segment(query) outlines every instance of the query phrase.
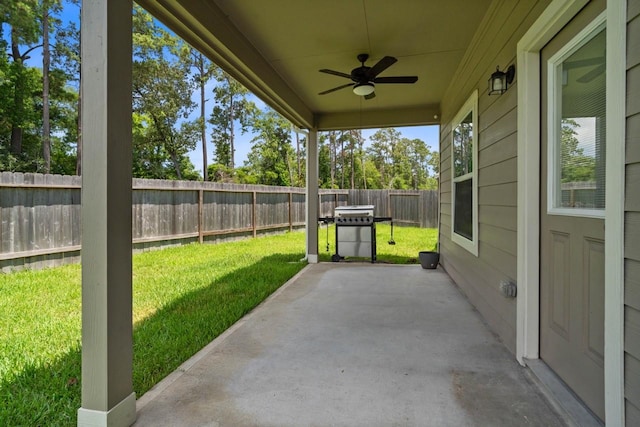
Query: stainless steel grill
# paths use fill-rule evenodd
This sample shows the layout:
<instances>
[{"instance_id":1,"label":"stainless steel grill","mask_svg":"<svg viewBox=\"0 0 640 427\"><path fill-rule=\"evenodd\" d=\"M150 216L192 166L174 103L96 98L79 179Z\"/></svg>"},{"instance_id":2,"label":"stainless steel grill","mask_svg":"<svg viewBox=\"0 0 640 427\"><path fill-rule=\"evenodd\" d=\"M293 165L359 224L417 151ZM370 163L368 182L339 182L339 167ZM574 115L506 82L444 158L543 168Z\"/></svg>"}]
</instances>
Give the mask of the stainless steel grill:
<instances>
[{"instance_id":1,"label":"stainless steel grill","mask_svg":"<svg viewBox=\"0 0 640 427\"><path fill-rule=\"evenodd\" d=\"M337 262L346 257L370 257L372 263L376 261L376 222L387 221L392 221L391 217L374 217L374 205L354 205L350 206L340 206L335 208L333 218L319 218L326 223L333 222L336 224L336 252L332 257L332 261Z\"/></svg>"}]
</instances>

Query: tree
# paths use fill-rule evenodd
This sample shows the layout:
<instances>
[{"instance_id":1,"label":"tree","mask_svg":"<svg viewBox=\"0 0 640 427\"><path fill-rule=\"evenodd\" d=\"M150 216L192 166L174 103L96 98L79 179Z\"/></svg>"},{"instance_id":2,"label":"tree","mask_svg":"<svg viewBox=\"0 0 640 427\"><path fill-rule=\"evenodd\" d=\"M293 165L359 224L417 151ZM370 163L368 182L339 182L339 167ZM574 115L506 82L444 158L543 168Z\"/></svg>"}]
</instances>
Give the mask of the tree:
<instances>
[{"instance_id":1,"label":"tree","mask_svg":"<svg viewBox=\"0 0 640 427\"><path fill-rule=\"evenodd\" d=\"M305 177L305 173L306 168L302 164L306 156L306 138L300 138L300 134L296 131L296 150L297 172L297 177L296 181L293 185L300 187L304 187L306 181Z\"/></svg>"},{"instance_id":2,"label":"tree","mask_svg":"<svg viewBox=\"0 0 640 427\"><path fill-rule=\"evenodd\" d=\"M68 145L68 134L77 135L76 125L67 118L76 116L77 108L69 103L78 101L74 90L68 86L69 75L64 72L57 61L56 52L67 40L58 40L61 25L57 15L61 8L61 0L23 0L0 3L0 19L8 33L8 37L0 37L0 71L2 75L0 82L0 165L6 170L30 172L67 172L70 160L76 158L73 147ZM42 46L42 68L30 67L26 61ZM54 161L60 161L61 165L55 165ZM77 0L65 0L72 3Z\"/></svg>"},{"instance_id":3,"label":"tree","mask_svg":"<svg viewBox=\"0 0 640 427\"><path fill-rule=\"evenodd\" d=\"M133 16L133 46L134 50L133 73L133 110L145 119L140 122L143 127L148 127L144 133L146 140L137 142L152 145L143 151L155 154L148 159L162 163L171 163L177 179L183 179L186 153L195 148L199 135L200 127L197 123L185 121L195 106L191 99L193 88L193 81L188 78L191 65L190 60L191 50L178 38L170 34L157 24L150 15L141 8L136 5ZM156 165L148 172L162 170L161 165ZM153 176L157 178L165 178L162 176Z\"/></svg>"},{"instance_id":4,"label":"tree","mask_svg":"<svg viewBox=\"0 0 640 427\"><path fill-rule=\"evenodd\" d=\"M401 135L395 128L383 128L375 132L371 137L371 145L368 150L368 153L380 173L382 188L391 188L395 178L394 161L396 154L394 152Z\"/></svg>"},{"instance_id":5,"label":"tree","mask_svg":"<svg viewBox=\"0 0 640 427\"><path fill-rule=\"evenodd\" d=\"M326 142L327 140L325 136L321 135L319 139L318 152L318 159L319 187L322 188L331 188L331 183L330 179L331 173L331 155L329 146Z\"/></svg>"},{"instance_id":6,"label":"tree","mask_svg":"<svg viewBox=\"0 0 640 427\"><path fill-rule=\"evenodd\" d=\"M355 190L356 186L356 163L357 165L356 156L356 147L360 147L364 142L362 136L361 131L357 130L351 130L348 134L348 139L349 143L348 147L350 152L350 188Z\"/></svg>"},{"instance_id":7,"label":"tree","mask_svg":"<svg viewBox=\"0 0 640 427\"><path fill-rule=\"evenodd\" d=\"M291 124L274 110L268 109L257 116L254 121L254 132L258 135L252 140L253 144L246 164L257 178L258 183L266 185L286 186L291 185L293 149L291 142Z\"/></svg>"},{"instance_id":8,"label":"tree","mask_svg":"<svg viewBox=\"0 0 640 427\"><path fill-rule=\"evenodd\" d=\"M30 117L28 113L32 110L30 103L30 94L34 90L30 80L31 76L24 63L34 49L41 47L38 43L41 31L38 21L39 3L35 0L17 0L9 2L1 2L0 7L0 15L2 23L6 23L10 28L10 51L9 56L12 61L8 76L12 87L11 97L12 101L11 109L8 111L11 130L10 143L10 151L13 156L21 156L23 149L23 131L28 124Z\"/></svg>"},{"instance_id":9,"label":"tree","mask_svg":"<svg viewBox=\"0 0 640 427\"><path fill-rule=\"evenodd\" d=\"M207 151L206 128L206 117L205 113L206 109L206 100L207 102L205 91L206 85L210 80L215 70L216 66L212 63L198 51L192 50L191 54L192 66L195 70L194 79L200 91L200 117L198 123L200 127L200 135L202 147L203 173L203 177L204 181L208 181L208 158Z\"/></svg>"},{"instance_id":10,"label":"tree","mask_svg":"<svg viewBox=\"0 0 640 427\"><path fill-rule=\"evenodd\" d=\"M429 182L430 174L430 168L433 163L433 154L425 142L419 139L414 139L409 141L408 142L408 154L411 173L411 181L413 189L424 189L432 184Z\"/></svg>"},{"instance_id":11,"label":"tree","mask_svg":"<svg viewBox=\"0 0 640 427\"><path fill-rule=\"evenodd\" d=\"M50 21L52 18L52 13L59 12L61 8L59 1L53 0L42 0L41 7L41 13L43 48L43 52L42 56L43 60L42 73L43 77L42 92L42 139L43 169L43 173L49 173L51 169L51 133L49 89L50 91L50 80L49 76L50 72L51 55L50 38Z\"/></svg>"},{"instance_id":12,"label":"tree","mask_svg":"<svg viewBox=\"0 0 640 427\"><path fill-rule=\"evenodd\" d=\"M579 146L579 141L577 137L577 130L580 126L575 120L569 119L563 119L561 125L561 182L565 183L572 182L591 182L596 181L596 160L594 156L588 156L584 154L584 149Z\"/></svg>"},{"instance_id":13,"label":"tree","mask_svg":"<svg viewBox=\"0 0 640 427\"><path fill-rule=\"evenodd\" d=\"M240 124L243 134L248 128L250 121L257 109L254 103L248 99L249 91L220 68L214 68L213 75L217 82L217 84L213 91L216 104L214 107L209 121L213 126L212 138L215 148L215 154L214 159L217 163L228 166L232 171L235 167L235 127L236 121Z\"/></svg>"},{"instance_id":14,"label":"tree","mask_svg":"<svg viewBox=\"0 0 640 427\"><path fill-rule=\"evenodd\" d=\"M74 120L69 120L68 132L75 134L76 158L75 175L81 175L82 171L82 137L81 114L82 91L81 90L81 70L80 57L81 53L80 36L80 31L75 22L71 21L62 26L61 23L56 27L55 34L56 42L53 47L52 56L52 62L56 69L64 73L68 84L72 85L78 93L74 117ZM77 7L76 13L79 20L81 13L81 4L80 0L67 0L67 5L71 4Z\"/></svg>"},{"instance_id":15,"label":"tree","mask_svg":"<svg viewBox=\"0 0 640 427\"><path fill-rule=\"evenodd\" d=\"M50 73L50 104L49 115L51 134L50 140L51 146L51 155L50 172L55 174L72 175L77 172L77 115L78 93L67 85L66 74L59 69L52 69Z\"/></svg>"}]
</instances>

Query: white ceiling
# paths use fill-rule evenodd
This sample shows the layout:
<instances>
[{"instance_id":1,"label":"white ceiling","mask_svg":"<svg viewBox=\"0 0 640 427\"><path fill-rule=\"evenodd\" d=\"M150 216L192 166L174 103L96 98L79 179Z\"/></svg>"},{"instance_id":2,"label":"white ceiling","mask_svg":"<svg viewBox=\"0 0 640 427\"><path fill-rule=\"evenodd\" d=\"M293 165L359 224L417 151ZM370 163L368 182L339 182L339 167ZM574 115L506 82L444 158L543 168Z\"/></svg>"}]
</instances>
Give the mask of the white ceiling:
<instances>
[{"instance_id":1,"label":"white ceiling","mask_svg":"<svg viewBox=\"0 0 640 427\"><path fill-rule=\"evenodd\" d=\"M268 0L157 0L141 0L142 5L237 78L264 100L299 125L308 125L312 119L318 127L375 127L398 124L406 117L406 124L436 123L441 99L472 38L492 0ZM325 95L317 95L322 91L351 82L345 78L321 73L319 69L326 68L346 73L360 65L356 58L361 52L371 55L366 65L371 66L384 56L394 56L399 60L379 76L418 75L418 83L376 85L376 98L369 100L357 96L348 88Z\"/></svg>"}]
</instances>

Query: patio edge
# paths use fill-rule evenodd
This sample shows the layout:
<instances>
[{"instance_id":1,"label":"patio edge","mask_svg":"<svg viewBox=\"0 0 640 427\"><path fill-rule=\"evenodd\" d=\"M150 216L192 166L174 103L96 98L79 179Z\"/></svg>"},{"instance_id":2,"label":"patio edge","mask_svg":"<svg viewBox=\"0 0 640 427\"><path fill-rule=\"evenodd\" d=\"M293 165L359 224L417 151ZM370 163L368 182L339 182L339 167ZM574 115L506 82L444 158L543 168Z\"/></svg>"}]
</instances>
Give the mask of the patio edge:
<instances>
[{"instance_id":1,"label":"patio edge","mask_svg":"<svg viewBox=\"0 0 640 427\"><path fill-rule=\"evenodd\" d=\"M221 334L179 366L171 373L164 378L145 393L136 401L136 411L138 412L158 396L185 373L223 342L234 332L253 316L258 309L277 297L304 273L311 268L313 264L308 264L259 304L232 325Z\"/></svg>"}]
</instances>

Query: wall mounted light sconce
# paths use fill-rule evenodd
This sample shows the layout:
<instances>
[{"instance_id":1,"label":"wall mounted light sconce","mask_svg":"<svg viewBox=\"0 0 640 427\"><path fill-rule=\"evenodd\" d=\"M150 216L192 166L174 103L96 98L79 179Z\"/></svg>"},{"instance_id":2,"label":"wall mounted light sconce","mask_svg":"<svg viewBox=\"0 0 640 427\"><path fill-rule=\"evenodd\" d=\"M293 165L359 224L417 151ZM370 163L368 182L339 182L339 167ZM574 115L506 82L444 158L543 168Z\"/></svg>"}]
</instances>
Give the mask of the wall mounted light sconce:
<instances>
[{"instance_id":1,"label":"wall mounted light sconce","mask_svg":"<svg viewBox=\"0 0 640 427\"><path fill-rule=\"evenodd\" d=\"M515 75L515 65L510 65L505 72L499 70L499 67L496 67L496 71L493 73L488 81L489 88L488 89L488 95L500 95L504 93L512 83L514 79Z\"/></svg>"}]
</instances>

